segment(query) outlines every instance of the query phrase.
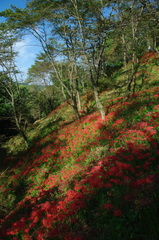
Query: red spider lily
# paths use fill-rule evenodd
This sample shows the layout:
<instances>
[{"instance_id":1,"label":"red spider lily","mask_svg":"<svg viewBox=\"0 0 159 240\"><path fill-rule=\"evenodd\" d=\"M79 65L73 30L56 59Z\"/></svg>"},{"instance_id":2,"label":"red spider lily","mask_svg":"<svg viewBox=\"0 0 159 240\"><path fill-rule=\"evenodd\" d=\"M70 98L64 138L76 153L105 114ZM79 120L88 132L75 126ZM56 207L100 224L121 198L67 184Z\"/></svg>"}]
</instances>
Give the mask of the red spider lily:
<instances>
[{"instance_id":1,"label":"red spider lily","mask_svg":"<svg viewBox=\"0 0 159 240\"><path fill-rule=\"evenodd\" d=\"M112 126L113 127L115 127L120 125L125 121L122 117L121 119L116 120Z\"/></svg>"},{"instance_id":2,"label":"red spider lily","mask_svg":"<svg viewBox=\"0 0 159 240\"><path fill-rule=\"evenodd\" d=\"M122 183L120 179L110 179L110 182L115 183L117 185L122 185Z\"/></svg>"},{"instance_id":3,"label":"red spider lily","mask_svg":"<svg viewBox=\"0 0 159 240\"><path fill-rule=\"evenodd\" d=\"M27 240L32 240L32 237L29 236L31 235L25 234L24 235L24 239Z\"/></svg>"},{"instance_id":4,"label":"red spider lily","mask_svg":"<svg viewBox=\"0 0 159 240\"><path fill-rule=\"evenodd\" d=\"M104 205L104 208L109 209L107 210L113 209L113 205L110 203L108 203Z\"/></svg>"},{"instance_id":5,"label":"red spider lily","mask_svg":"<svg viewBox=\"0 0 159 240\"><path fill-rule=\"evenodd\" d=\"M110 188L112 187L112 183L109 183L109 182L105 184L105 187Z\"/></svg>"},{"instance_id":6,"label":"red spider lily","mask_svg":"<svg viewBox=\"0 0 159 240\"><path fill-rule=\"evenodd\" d=\"M114 216L118 217L123 215L121 210L120 209L116 209L115 211L114 209Z\"/></svg>"}]
</instances>

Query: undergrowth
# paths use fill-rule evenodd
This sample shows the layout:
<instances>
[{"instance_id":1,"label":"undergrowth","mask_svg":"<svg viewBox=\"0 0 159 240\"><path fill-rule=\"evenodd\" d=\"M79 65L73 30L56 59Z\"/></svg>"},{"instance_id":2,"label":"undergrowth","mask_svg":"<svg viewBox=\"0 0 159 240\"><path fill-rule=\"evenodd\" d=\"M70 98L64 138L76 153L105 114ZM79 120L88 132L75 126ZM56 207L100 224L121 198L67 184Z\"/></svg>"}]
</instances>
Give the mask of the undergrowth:
<instances>
[{"instance_id":1,"label":"undergrowth","mask_svg":"<svg viewBox=\"0 0 159 240\"><path fill-rule=\"evenodd\" d=\"M5 146L9 155L2 161L0 179L0 210L1 214L0 227L1 239L28 240L36 239L57 240L88 240L92 239L105 240L129 240L158 240L159 236L159 163L159 86L149 88L145 87L127 100L122 96L115 98L115 94L109 99L102 93L106 114L105 120L102 122L99 112L95 111L82 117L75 121L70 109L65 103L44 119L34 125L28 132L30 140L30 150L25 150L20 137L16 137L8 142ZM150 75L150 83L153 83L154 70ZM150 59L147 64L152 64Z\"/></svg>"}]
</instances>

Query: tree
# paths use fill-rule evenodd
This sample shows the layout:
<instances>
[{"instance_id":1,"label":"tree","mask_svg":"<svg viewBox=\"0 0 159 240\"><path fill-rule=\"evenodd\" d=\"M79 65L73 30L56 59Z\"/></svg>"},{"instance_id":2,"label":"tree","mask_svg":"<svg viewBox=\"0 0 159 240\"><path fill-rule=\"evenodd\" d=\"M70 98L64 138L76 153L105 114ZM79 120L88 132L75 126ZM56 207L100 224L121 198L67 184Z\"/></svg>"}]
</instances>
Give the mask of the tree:
<instances>
[{"instance_id":1,"label":"tree","mask_svg":"<svg viewBox=\"0 0 159 240\"><path fill-rule=\"evenodd\" d=\"M9 32L5 29L3 23L0 27L0 43L1 47L0 66L1 67L0 74L0 79L1 95L11 107L11 118L14 122L17 130L20 134L24 140L27 147L28 147L28 141L25 132L25 119L23 115L25 107L24 106L24 92L21 91L23 90L19 87L18 78L18 72L15 63L14 59L16 54L13 49L14 44L17 39L15 38L16 32Z\"/></svg>"},{"instance_id":2,"label":"tree","mask_svg":"<svg viewBox=\"0 0 159 240\"><path fill-rule=\"evenodd\" d=\"M152 50L154 50L159 53L158 49L159 45L159 36L158 38L159 29L158 25L159 21L159 14L158 16L159 5L158 1L154 0L149 1L141 0L140 1L143 6L144 6L145 10L145 16L147 21L145 22L147 23L146 34L148 46L150 46Z\"/></svg>"},{"instance_id":3,"label":"tree","mask_svg":"<svg viewBox=\"0 0 159 240\"><path fill-rule=\"evenodd\" d=\"M81 6L79 1L75 0L71 0L71 6L70 13L72 10L72 16L76 21L78 32L78 43L80 51L80 57L83 57L83 60L87 66L90 75L90 79L92 86L94 94L97 107L100 111L102 119L106 118L105 117L105 112L103 107L99 99L98 90L99 84L99 80L101 76L102 72L103 59L106 39L106 22L101 12L100 13L101 7L99 2L95 3L95 1L90 1L88 4L85 0ZM86 8L89 11L86 15Z\"/></svg>"},{"instance_id":4,"label":"tree","mask_svg":"<svg viewBox=\"0 0 159 240\"><path fill-rule=\"evenodd\" d=\"M42 53L38 55L37 56L37 57L34 64L28 69L27 78L25 82L30 85L28 87L29 92L33 95L30 105L31 110L31 114L35 120L42 117L43 116L48 114L58 106L62 99L61 100L61 95L55 86L53 82L52 75L52 68L50 63L46 59L46 55Z\"/></svg>"},{"instance_id":5,"label":"tree","mask_svg":"<svg viewBox=\"0 0 159 240\"><path fill-rule=\"evenodd\" d=\"M12 7L12 10L4 11L3 15L8 18L8 25L12 29L17 29L21 31L30 32L40 43L43 50L47 57L50 62L53 71L56 78L60 85L64 88L67 93L68 98L66 99L70 104L73 108L78 119L80 118L80 116L77 105L76 92L75 85L72 81L72 77L70 74L70 83L68 86L64 84L63 78L64 78L59 69L59 64L57 64L57 57L61 57L61 50L59 53L58 49L60 45L53 39L51 39L51 29L53 32L53 26L49 26L48 28L45 26L48 26L48 15L51 13L48 11L54 11L54 5L51 1L49 6L48 5L43 8L43 2L39 5L37 5L41 7L37 10L37 6L35 4L39 2L35 0L35 2L28 4L28 8L24 10L23 11L15 7ZM47 11L46 13L46 9L47 7ZM50 8L51 5L51 10Z\"/></svg>"},{"instance_id":6,"label":"tree","mask_svg":"<svg viewBox=\"0 0 159 240\"><path fill-rule=\"evenodd\" d=\"M157 1L133 0L124 0L120 1L112 0L83 0L82 2L79 0L53 0L36 0L29 1L26 8L22 10L12 6L12 8L1 13L1 16L6 17L8 29L15 29L24 34L31 33L40 43L43 51L44 57L43 61L38 63L42 67L48 68L48 71L53 81L53 85L60 89L65 99L72 107L78 119L80 118L81 103L80 98L82 91L87 91L81 73L81 69L85 75L89 76L89 81L92 87L97 107L100 111L103 120L105 117L105 111L99 97L99 88L101 79L107 80L108 77L111 76L113 69L122 66L124 63L125 71L127 76L123 85L126 85L126 96L129 97L132 92L135 93L136 83L136 74L139 64L139 59L147 47L149 40L153 41L153 46L157 51L158 15L157 13L158 5ZM44 81L48 76L37 75L38 78L41 77ZM148 17L155 13L153 20ZM148 36L144 37L145 31ZM149 29L152 25L153 29ZM115 57L115 61L111 60ZM48 74L46 70L45 74Z\"/></svg>"},{"instance_id":7,"label":"tree","mask_svg":"<svg viewBox=\"0 0 159 240\"><path fill-rule=\"evenodd\" d=\"M147 47L147 43L145 38L144 35L144 26L146 26L142 23L145 21L144 14L144 10L145 10L144 6L139 2L141 1L127 0L123 0L120 2L114 3L114 5L113 9L115 10L116 14L116 29L119 34L121 40L122 48L123 61L127 78L126 80L127 90L126 95L128 99L131 93L131 92L135 93L136 81L136 73L138 69L139 65L139 61L141 56Z\"/></svg>"},{"instance_id":8,"label":"tree","mask_svg":"<svg viewBox=\"0 0 159 240\"><path fill-rule=\"evenodd\" d=\"M110 22L103 14L103 10L105 7L106 1L93 1L95 0L81 2L76 0L64 1L65 0L57 1L41 1L37 0L30 2L25 10L21 10L16 8L4 12L3 16L7 17L9 25L10 23L14 28L29 30L39 41L52 66L55 75L57 79L71 100L70 103L76 114L77 118L80 118L79 114L77 100L80 104L79 89L79 80L77 70L77 66L81 61L86 65L90 75L90 79L94 93L97 106L101 113L102 119L104 119L105 112L98 95L98 90L99 80L103 73L104 52L107 35L107 31L111 30L108 26ZM61 57L62 55L66 60L67 58L69 85L66 86L64 82L64 76L60 74L59 63L57 65L57 56ZM57 47L55 40L57 38L65 44L64 48ZM48 28L45 28L47 24Z\"/></svg>"}]
</instances>

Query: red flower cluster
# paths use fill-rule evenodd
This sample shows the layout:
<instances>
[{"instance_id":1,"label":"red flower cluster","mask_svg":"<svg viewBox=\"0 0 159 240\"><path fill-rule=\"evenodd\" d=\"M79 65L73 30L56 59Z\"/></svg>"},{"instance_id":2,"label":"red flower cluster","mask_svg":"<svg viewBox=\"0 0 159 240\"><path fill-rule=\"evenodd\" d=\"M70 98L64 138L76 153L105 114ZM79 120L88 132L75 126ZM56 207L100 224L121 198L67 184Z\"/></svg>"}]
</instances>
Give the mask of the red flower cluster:
<instances>
[{"instance_id":1,"label":"red flower cluster","mask_svg":"<svg viewBox=\"0 0 159 240\"><path fill-rule=\"evenodd\" d=\"M26 194L22 201L17 204L17 208L10 213L4 220L2 224L2 237L11 236L15 239L36 239L38 240L56 238L76 240L88 239L89 233L91 237L90 215L97 217L100 210L103 216L111 216L118 219L125 214L125 205L132 210L140 209L144 206L153 202L153 194L157 186L155 177L159 167L158 160L159 153L158 148L159 144L156 129L159 125L159 117L157 107L154 102L154 107L149 115L150 121L143 120L138 122L127 123L125 111L139 108L141 111L145 111L141 107L141 103L136 101L120 103L121 98L110 103L110 111L103 122L100 119L99 113L94 113L84 117L79 121L74 122L68 125L63 125L58 131L54 131L39 142L36 147L37 152L31 152L26 155L19 165L14 168L14 174L11 179L13 185L17 187L17 180L21 176L25 177L27 183ZM154 91L150 94L156 98ZM21 170L15 174L16 169ZM146 198L149 193L149 199Z\"/></svg>"}]
</instances>

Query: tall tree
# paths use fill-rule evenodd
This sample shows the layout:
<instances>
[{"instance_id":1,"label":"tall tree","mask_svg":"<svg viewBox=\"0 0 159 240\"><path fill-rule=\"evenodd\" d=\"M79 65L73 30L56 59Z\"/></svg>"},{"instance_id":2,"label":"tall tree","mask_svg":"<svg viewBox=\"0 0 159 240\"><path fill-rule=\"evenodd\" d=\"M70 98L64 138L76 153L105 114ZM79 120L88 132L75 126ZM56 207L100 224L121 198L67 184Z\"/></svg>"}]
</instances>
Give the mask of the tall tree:
<instances>
[{"instance_id":1,"label":"tall tree","mask_svg":"<svg viewBox=\"0 0 159 240\"><path fill-rule=\"evenodd\" d=\"M8 25L11 28L18 29L21 31L29 32L34 35L34 36L40 43L43 50L51 64L54 74L59 83L62 87L68 93L63 97L68 96L67 100L73 108L78 119L80 118L80 116L77 105L77 98L76 93L77 91L74 78L72 78L72 67L70 67L70 74L69 85L65 85L64 77L62 73L59 69L60 65L57 60L57 58L61 58L61 48L59 43L58 45L54 37L54 28L53 24L50 25L49 19L51 15L55 15L58 10L54 2L50 1L44 6L44 2L40 2L40 6L38 1L28 3L28 8L24 10L19 9L15 7L9 10L2 13L5 17L9 18L8 19ZM56 11L54 11L54 7L56 7ZM57 18L56 16L56 20L58 20Z\"/></svg>"},{"instance_id":2,"label":"tall tree","mask_svg":"<svg viewBox=\"0 0 159 240\"><path fill-rule=\"evenodd\" d=\"M151 50L154 50L159 53L158 46L159 48L159 36L158 38L159 32L159 13L158 15L159 9L159 2L156 0L150 0L148 1L144 0L140 0L141 4L144 6L145 10L145 17L147 25L146 31L145 31L147 38L147 42L148 44L151 48Z\"/></svg>"},{"instance_id":3,"label":"tall tree","mask_svg":"<svg viewBox=\"0 0 159 240\"><path fill-rule=\"evenodd\" d=\"M37 55L37 56L34 64L28 69L27 78L25 82L29 84L29 92L30 92L34 95L32 101L31 100L32 105L31 109L32 115L34 119L39 118L50 113L50 112L56 108L61 101L62 100L61 95L58 90L55 86L55 81L53 77L54 76L50 62L46 60L46 54L42 53L41 53Z\"/></svg>"},{"instance_id":4,"label":"tall tree","mask_svg":"<svg viewBox=\"0 0 159 240\"><path fill-rule=\"evenodd\" d=\"M96 103L97 107L100 111L102 119L106 118L105 117L105 112L103 107L100 101L98 91L99 84L99 80L103 73L103 65L105 61L105 51L104 53L107 37L107 31L111 29L108 26L110 26L110 21L103 13L105 6L104 1L83 1L82 3L78 0L70 0L69 4L65 4L65 8L67 13L68 18L69 18L71 23L71 27L74 26L71 36L74 36L74 41L75 43L72 47L72 39L67 39L71 46L74 51L81 61L83 61L89 71L90 79L94 93ZM68 23L66 28L69 28Z\"/></svg>"},{"instance_id":5,"label":"tall tree","mask_svg":"<svg viewBox=\"0 0 159 240\"><path fill-rule=\"evenodd\" d=\"M16 8L3 12L3 16L7 17L9 24L16 28L29 30L39 41L44 51L48 56L57 79L61 85L67 92L67 94L71 100L71 104L78 118L79 118L78 106L80 106L79 81L77 70L77 65L82 61L86 65L90 75L90 79L94 93L97 106L101 113L102 119L104 119L105 112L98 95L98 90L99 80L102 75L103 71L104 52L107 35L107 30L110 31L108 17L105 16L103 11L106 6L107 1L83 1L82 5L80 0L60 1L41 1L37 0L30 2L25 10L21 10ZM59 67L59 63L57 66L57 56L61 57L61 54L67 60L68 66L69 84L67 87L63 80L64 76L60 74ZM65 47L58 52L58 48L54 41L51 42L48 36L48 31L50 37L64 43ZM48 29L45 28L49 22Z\"/></svg>"},{"instance_id":6,"label":"tall tree","mask_svg":"<svg viewBox=\"0 0 159 240\"><path fill-rule=\"evenodd\" d=\"M136 73L138 69L139 65L139 60L144 51L147 46L145 38L143 37L144 33L143 26L145 25L143 24L144 6L139 2L141 1L127 0L123 0L119 2L112 1L114 2L114 10L116 13L116 29L118 32L121 39L122 49L123 61L126 73L127 79L126 78L127 91L126 93L127 99L130 95L132 91L134 94L136 83Z\"/></svg>"},{"instance_id":7,"label":"tall tree","mask_svg":"<svg viewBox=\"0 0 159 240\"><path fill-rule=\"evenodd\" d=\"M1 53L0 58L0 80L1 94L7 101L10 104L11 108L11 117L15 124L17 130L20 134L24 140L27 147L28 147L28 141L25 132L24 115L23 117L24 109L24 98L22 91L19 86L18 79L18 71L15 64L15 58L16 54L13 49L14 44L17 39L15 38L16 32L12 31L13 32L8 32L2 23L0 26L0 43L1 47L0 52Z\"/></svg>"}]
</instances>

